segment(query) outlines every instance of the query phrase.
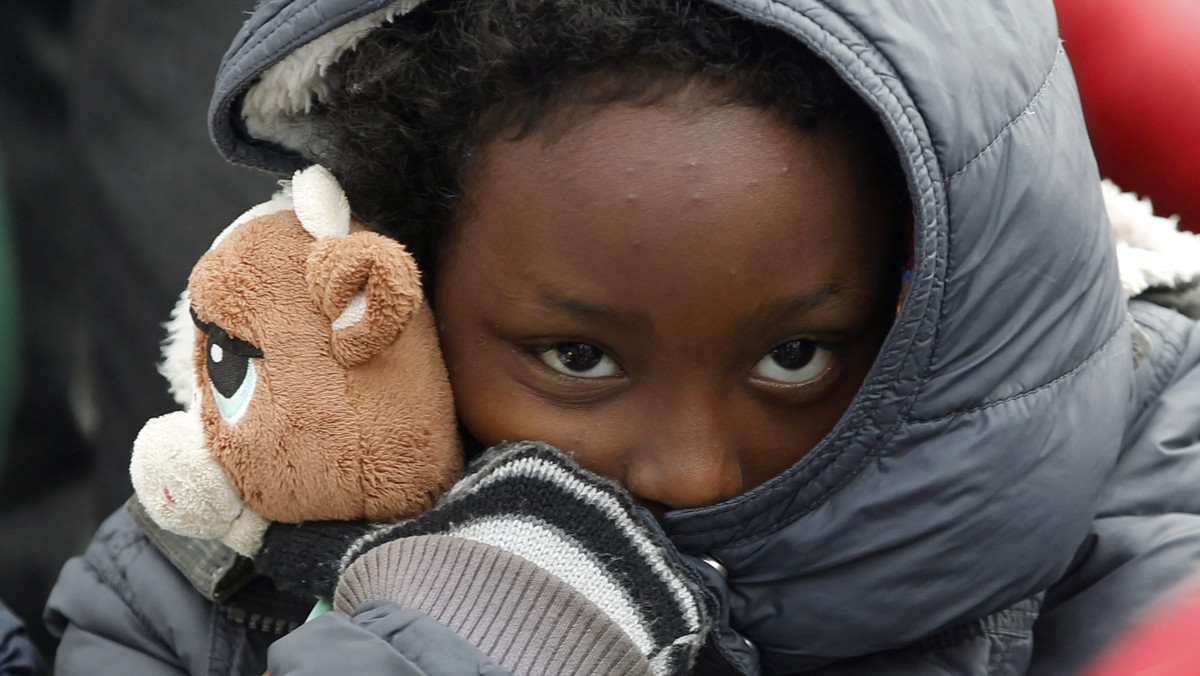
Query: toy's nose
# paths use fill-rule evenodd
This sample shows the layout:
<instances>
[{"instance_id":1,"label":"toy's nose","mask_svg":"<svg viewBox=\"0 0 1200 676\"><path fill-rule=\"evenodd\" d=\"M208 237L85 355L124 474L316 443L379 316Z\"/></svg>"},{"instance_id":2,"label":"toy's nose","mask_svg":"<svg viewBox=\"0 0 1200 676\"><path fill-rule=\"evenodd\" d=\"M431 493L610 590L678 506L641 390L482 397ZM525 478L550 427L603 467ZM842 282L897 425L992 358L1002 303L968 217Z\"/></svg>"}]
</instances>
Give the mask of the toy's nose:
<instances>
[{"instance_id":1,"label":"toy's nose","mask_svg":"<svg viewBox=\"0 0 1200 676\"><path fill-rule=\"evenodd\" d=\"M164 486L163 489L164 496L167 501L172 504L175 504L175 500L172 495L168 487Z\"/></svg>"}]
</instances>

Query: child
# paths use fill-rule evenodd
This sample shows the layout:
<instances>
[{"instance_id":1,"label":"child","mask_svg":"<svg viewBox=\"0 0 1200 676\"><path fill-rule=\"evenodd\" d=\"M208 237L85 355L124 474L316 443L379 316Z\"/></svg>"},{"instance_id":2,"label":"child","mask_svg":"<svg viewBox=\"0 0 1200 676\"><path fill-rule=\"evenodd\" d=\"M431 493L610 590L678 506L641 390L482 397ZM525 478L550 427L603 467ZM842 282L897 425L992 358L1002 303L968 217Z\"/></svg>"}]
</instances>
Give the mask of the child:
<instances>
[{"instance_id":1,"label":"child","mask_svg":"<svg viewBox=\"0 0 1200 676\"><path fill-rule=\"evenodd\" d=\"M268 2L252 17L223 63L212 110L215 139L230 160L283 172L316 160L335 171L360 218L411 246L425 271L464 430L483 447L524 438L554 444L592 472L616 480L652 515L713 604L715 625L697 661L696 673L1067 674L1078 672L1145 607L1189 572L1199 554L1200 348L1191 319L1124 297L1070 71L1058 44L1050 0L855 3L830 0L445 0L356 3ZM267 638L233 625L214 599L229 571L200 564L198 550L165 547L176 571L120 513L104 527L86 558L69 563L49 610L64 635L58 663L68 674L110 664L114 673L257 673ZM504 673L503 660L369 588L352 617L331 614L295 631L270 650L273 675L408 669L405 673ZM320 533L317 525L276 532L259 565L305 533ZM342 571L354 553L307 551ZM420 641L398 640L414 624ZM538 649L571 651L566 641Z\"/></svg>"}]
</instances>

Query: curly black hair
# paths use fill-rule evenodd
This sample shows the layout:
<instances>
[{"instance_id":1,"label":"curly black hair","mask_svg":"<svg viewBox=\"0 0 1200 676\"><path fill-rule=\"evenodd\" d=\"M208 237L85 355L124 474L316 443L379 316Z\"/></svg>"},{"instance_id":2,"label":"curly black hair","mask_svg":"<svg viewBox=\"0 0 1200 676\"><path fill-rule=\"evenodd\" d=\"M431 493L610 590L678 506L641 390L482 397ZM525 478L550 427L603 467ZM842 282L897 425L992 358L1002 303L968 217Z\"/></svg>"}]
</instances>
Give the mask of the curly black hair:
<instances>
[{"instance_id":1,"label":"curly black hair","mask_svg":"<svg viewBox=\"0 0 1200 676\"><path fill-rule=\"evenodd\" d=\"M650 106L701 76L716 84L725 102L777 109L800 128L810 128L827 115L835 115L863 129L873 146L885 146L883 157L896 157L877 120L831 69L795 39L700 0L433 0L368 35L332 69L333 93L315 108L317 124L308 153L339 177L355 214L373 229L407 244L431 285L439 246L461 204L472 151L501 133L518 138L536 129L543 117L559 105L625 102Z\"/></svg>"}]
</instances>

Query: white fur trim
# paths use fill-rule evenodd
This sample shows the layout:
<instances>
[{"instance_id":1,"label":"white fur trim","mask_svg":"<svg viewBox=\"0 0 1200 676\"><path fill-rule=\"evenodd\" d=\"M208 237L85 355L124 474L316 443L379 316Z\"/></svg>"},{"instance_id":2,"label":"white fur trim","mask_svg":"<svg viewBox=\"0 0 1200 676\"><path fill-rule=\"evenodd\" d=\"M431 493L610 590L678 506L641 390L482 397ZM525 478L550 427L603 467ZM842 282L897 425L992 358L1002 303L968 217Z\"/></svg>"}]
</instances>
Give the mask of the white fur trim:
<instances>
[{"instance_id":1,"label":"white fur trim","mask_svg":"<svg viewBox=\"0 0 1200 676\"><path fill-rule=\"evenodd\" d=\"M186 410L191 406L194 398L196 376L193 359L195 335L195 326L190 313L190 296L186 288L181 294L170 316L170 320L163 325L167 330L167 335L161 344L162 359L157 366L157 370L168 382L169 391L177 403Z\"/></svg>"},{"instance_id":2,"label":"white fur trim","mask_svg":"<svg viewBox=\"0 0 1200 676\"><path fill-rule=\"evenodd\" d=\"M219 233L210 246L210 250L214 249L235 229L243 224L259 217L291 209L293 208L291 193L292 189L289 181L280 181L280 190L274 194L270 200L250 208L242 214L223 230Z\"/></svg>"},{"instance_id":3,"label":"white fur trim","mask_svg":"<svg viewBox=\"0 0 1200 676\"><path fill-rule=\"evenodd\" d=\"M365 292L360 290L350 299L345 308L339 316L332 324L332 329L336 331L350 327L358 323L365 315L367 305Z\"/></svg>"},{"instance_id":4,"label":"white fur trim","mask_svg":"<svg viewBox=\"0 0 1200 676\"><path fill-rule=\"evenodd\" d=\"M303 120L314 102L326 99L331 88L327 76L329 67L371 31L414 9L423 0L398 0L388 6L329 31L312 41L296 49L281 61L265 71L254 85L247 91L241 111L248 132L254 137L270 140L295 150L301 150L307 141L307 126Z\"/></svg>"},{"instance_id":5,"label":"white fur trim","mask_svg":"<svg viewBox=\"0 0 1200 676\"><path fill-rule=\"evenodd\" d=\"M345 195L333 174L320 165L314 165L295 173L292 181L292 194L293 208L302 226L316 239L331 237L345 237L349 232L351 214L349 205Z\"/></svg>"},{"instance_id":6,"label":"white fur trim","mask_svg":"<svg viewBox=\"0 0 1200 676\"><path fill-rule=\"evenodd\" d=\"M246 509L224 471L208 451L197 406L188 411L173 412L147 421L134 441L130 467L131 480L139 500L156 523L168 530L183 535L204 538L217 538L226 535Z\"/></svg>"},{"instance_id":7,"label":"white fur trim","mask_svg":"<svg viewBox=\"0 0 1200 676\"><path fill-rule=\"evenodd\" d=\"M1118 261L1122 285L1128 297L1133 297L1151 288L1171 288L1200 279L1200 237L1193 233L1178 230L1178 218L1165 218L1155 215L1150 200L1122 191L1110 181L1106 180L1102 182L1102 190L1109 219L1118 243L1117 247Z\"/></svg>"}]
</instances>

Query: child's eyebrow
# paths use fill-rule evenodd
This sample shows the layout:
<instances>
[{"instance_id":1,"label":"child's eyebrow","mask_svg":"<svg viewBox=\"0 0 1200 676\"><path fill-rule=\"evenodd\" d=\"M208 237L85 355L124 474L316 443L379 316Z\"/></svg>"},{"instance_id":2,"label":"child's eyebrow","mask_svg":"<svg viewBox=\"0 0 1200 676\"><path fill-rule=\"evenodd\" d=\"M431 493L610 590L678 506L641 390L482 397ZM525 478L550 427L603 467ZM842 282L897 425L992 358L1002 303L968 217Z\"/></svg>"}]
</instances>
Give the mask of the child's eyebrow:
<instances>
[{"instance_id":1,"label":"child's eyebrow","mask_svg":"<svg viewBox=\"0 0 1200 676\"><path fill-rule=\"evenodd\" d=\"M598 319L629 326L635 326L645 324L645 320L636 313L602 304L594 303L567 296L544 286L538 289L538 301L544 308L592 319Z\"/></svg>"},{"instance_id":2,"label":"child's eyebrow","mask_svg":"<svg viewBox=\"0 0 1200 676\"><path fill-rule=\"evenodd\" d=\"M842 301L843 289L839 284L830 283L814 290L801 292L794 295L773 301L759 308L753 315L752 322L772 322L781 317L800 315L813 311L822 307L833 301Z\"/></svg>"}]
</instances>

